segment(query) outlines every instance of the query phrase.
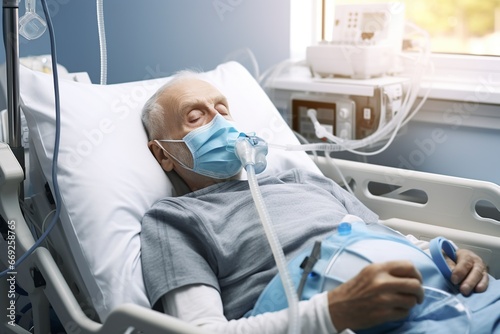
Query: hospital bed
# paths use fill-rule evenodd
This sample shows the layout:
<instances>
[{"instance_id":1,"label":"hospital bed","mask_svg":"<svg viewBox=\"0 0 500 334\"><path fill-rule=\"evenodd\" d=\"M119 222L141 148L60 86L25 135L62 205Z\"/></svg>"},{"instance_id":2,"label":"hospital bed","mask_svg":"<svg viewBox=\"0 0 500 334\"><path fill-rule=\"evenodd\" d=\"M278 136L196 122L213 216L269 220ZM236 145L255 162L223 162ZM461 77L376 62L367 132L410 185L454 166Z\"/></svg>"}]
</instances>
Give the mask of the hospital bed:
<instances>
[{"instance_id":1,"label":"hospital bed","mask_svg":"<svg viewBox=\"0 0 500 334\"><path fill-rule=\"evenodd\" d=\"M50 333L54 313L67 333L207 333L188 324L151 309L145 292L140 261L140 221L146 210L159 198L180 194L175 182L168 179L147 148L147 139L140 120L140 110L147 98L170 78L159 78L135 82L103 86L61 80L61 142L57 175L61 194L61 219L43 245L35 250L15 271L16 281L29 295L35 332ZM321 173L343 184L338 169L359 199L380 215L381 222L423 240L440 235L450 238L461 247L472 249L482 256L493 276L500 277L500 219L500 186L491 183L373 165L269 148L267 174L297 167ZM54 98L51 75L20 68L21 106L27 120L30 132L29 168L30 178L30 197L25 200L24 214L18 204L18 189L23 177L23 171L7 145L0 142L0 215L11 224L15 224L16 256L20 257L34 242L33 234L39 234L46 228L54 209L52 198L54 191L51 172L55 133ZM201 75L226 94L233 117L243 132L253 132L273 144L299 144L297 139L260 86L240 63L229 62ZM11 289L9 282L1 278L1 310L7 310L10 301L5 298ZM9 324L9 318L4 317L1 332L14 333L28 333L23 328ZM0 239L3 266L8 267L7 250L7 240ZM36 227L29 226L28 221L33 221Z\"/></svg>"}]
</instances>

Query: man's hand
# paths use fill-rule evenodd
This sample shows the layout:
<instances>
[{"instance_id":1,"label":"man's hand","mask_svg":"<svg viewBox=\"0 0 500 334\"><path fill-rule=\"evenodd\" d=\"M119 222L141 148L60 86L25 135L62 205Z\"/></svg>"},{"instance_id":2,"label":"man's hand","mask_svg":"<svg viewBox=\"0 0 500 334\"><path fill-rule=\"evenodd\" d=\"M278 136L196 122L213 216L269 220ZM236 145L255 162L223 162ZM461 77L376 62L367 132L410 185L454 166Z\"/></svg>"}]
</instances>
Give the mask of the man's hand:
<instances>
[{"instance_id":1,"label":"man's hand","mask_svg":"<svg viewBox=\"0 0 500 334\"><path fill-rule=\"evenodd\" d=\"M486 266L480 257L471 251L466 249L458 249L456 253L457 257L457 262L455 263L450 258L445 258L452 271L451 280L453 284L458 285L461 293L466 296L470 294L472 291L479 292L483 292L488 288L489 279L486 268Z\"/></svg>"},{"instance_id":2,"label":"man's hand","mask_svg":"<svg viewBox=\"0 0 500 334\"><path fill-rule=\"evenodd\" d=\"M347 328L353 330L367 328L386 322L398 320L406 317L413 306L422 302L424 297L421 275L410 261L394 261L368 265L356 276L335 289L328 292L329 310L333 324L339 332Z\"/></svg>"}]
</instances>

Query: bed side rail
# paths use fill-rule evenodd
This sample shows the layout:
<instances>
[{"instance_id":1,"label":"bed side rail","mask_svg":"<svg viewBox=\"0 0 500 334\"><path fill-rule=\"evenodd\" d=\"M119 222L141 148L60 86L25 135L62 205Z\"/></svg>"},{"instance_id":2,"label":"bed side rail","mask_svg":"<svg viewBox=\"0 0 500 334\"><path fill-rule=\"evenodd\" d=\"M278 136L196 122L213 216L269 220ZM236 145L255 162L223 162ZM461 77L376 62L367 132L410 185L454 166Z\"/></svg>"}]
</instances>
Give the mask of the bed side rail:
<instances>
[{"instance_id":1,"label":"bed side rail","mask_svg":"<svg viewBox=\"0 0 500 334\"><path fill-rule=\"evenodd\" d=\"M13 298L7 297L15 292L14 282L18 284L27 292L32 305L33 321L36 333L51 333L51 328L49 311L51 305L67 333L94 334L136 333L199 334L208 332L164 314L136 305L123 305L111 312L106 321L102 324L90 319L86 314L73 293L50 252L45 247L39 247L19 265L15 268L10 269L8 276L0 278L0 309L9 311ZM21 167L7 144L0 142L0 215L5 222L0 239L0 271L12 265L7 256L10 245L15 244L15 257L18 258L28 250L35 242L20 209L18 190L24 177ZM0 333L31 333L15 323L15 316L11 319L8 314L0 322ZM8 244L13 239L15 243ZM8 238L14 234L15 238Z\"/></svg>"},{"instance_id":2,"label":"bed side rail","mask_svg":"<svg viewBox=\"0 0 500 334\"><path fill-rule=\"evenodd\" d=\"M490 182L481 181L394 168L344 160L318 157L316 163L324 174L338 183L342 183L340 176L332 164L333 163L339 168L356 195L365 205L378 214L382 222L404 233L411 234L422 240L427 240L440 235L451 239L461 247L471 249L481 256L490 267L490 272L494 277L500 278L500 262L494 259L500 258L500 186Z\"/></svg>"},{"instance_id":3,"label":"bed side rail","mask_svg":"<svg viewBox=\"0 0 500 334\"><path fill-rule=\"evenodd\" d=\"M125 304L113 310L109 315L103 324L101 324L89 319L76 300L53 259L48 250L40 247L36 249L32 256L32 260L34 264L40 271L45 281L44 292L59 318L67 333L96 334L148 333L157 334L163 333L170 334L198 334L207 333L206 331L175 318L141 306L130 304Z\"/></svg>"},{"instance_id":4,"label":"bed side rail","mask_svg":"<svg viewBox=\"0 0 500 334\"><path fill-rule=\"evenodd\" d=\"M371 209L378 213L382 220L394 218L398 218L477 233L500 237L500 221L497 216L493 215L489 217L480 212L480 203L488 203L498 211L500 207L500 186L487 182L387 167L344 160L334 159L334 163L338 166L360 200ZM318 166L325 175L337 181L340 177L325 157L319 157Z\"/></svg>"}]
</instances>

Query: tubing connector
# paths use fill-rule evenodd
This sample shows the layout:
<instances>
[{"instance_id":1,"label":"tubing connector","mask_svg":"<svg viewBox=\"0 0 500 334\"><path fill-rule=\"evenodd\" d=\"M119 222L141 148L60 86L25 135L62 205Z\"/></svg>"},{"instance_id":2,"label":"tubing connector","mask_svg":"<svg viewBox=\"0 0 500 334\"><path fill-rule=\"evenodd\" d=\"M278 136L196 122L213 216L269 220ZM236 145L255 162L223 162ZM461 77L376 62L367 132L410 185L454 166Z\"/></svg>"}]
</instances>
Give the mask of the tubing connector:
<instances>
[{"instance_id":1,"label":"tubing connector","mask_svg":"<svg viewBox=\"0 0 500 334\"><path fill-rule=\"evenodd\" d=\"M241 134L236 140L235 147L235 154L240 160L245 170L248 165L253 165L256 175L264 171L267 165L266 156L268 152L268 147L266 142L262 138L252 135Z\"/></svg>"},{"instance_id":2,"label":"tubing connector","mask_svg":"<svg viewBox=\"0 0 500 334\"><path fill-rule=\"evenodd\" d=\"M328 138L329 134L325 128L319 122L317 118L317 111L311 108L307 110L307 115L310 119L314 126L315 131L315 135L319 138Z\"/></svg>"},{"instance_id":3,"label":"tubing connector","mask_svg":"<svg viewBox=\"0 0 500 334\"><path fill-rule=\"evenodd\" d=\"M36 13L36 0L25 0L26 11L24 15L19 19L19 34L28 40L33 40L39 38L45 31L47 26L45 20Z\"/></svg>"}]
</instances>

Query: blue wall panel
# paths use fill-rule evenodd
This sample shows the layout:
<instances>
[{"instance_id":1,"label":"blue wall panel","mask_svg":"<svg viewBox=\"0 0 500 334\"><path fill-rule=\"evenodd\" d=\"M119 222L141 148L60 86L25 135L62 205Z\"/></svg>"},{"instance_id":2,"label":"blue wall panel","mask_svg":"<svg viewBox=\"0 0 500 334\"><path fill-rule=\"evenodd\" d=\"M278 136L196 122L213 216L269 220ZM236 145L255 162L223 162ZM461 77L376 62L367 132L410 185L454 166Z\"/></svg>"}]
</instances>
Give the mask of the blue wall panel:
<instances>
[{"instance_id":1,"label":"blue wall panel","mask_svg":"<svg viewBox=\"0 0 500 334\"><path fill-rule=\"evenodd\" d=\"M137 80L168 74L187 67L209 70L225 60L227 55L238 49L247 48L253 52L262 71L263 70L289 57L290 13L290 0L146 0L142 1L122 0L104 0L104 11L108 53L108 83L113 83ZM95 0L47 0L55 28L58 51L58 61L72 71L87 71L94 83L99 82L99 48ZM50 52L47 32L42 38L29 42L21 37L20 46L21 56L46 54ZM245 57L240 60L252 71L249 61ZM42 5L38 1L37 12L43 17ZM24 15L24 2L20 6L20 15ZM5 59L2 50L1 61Z\"/></svg>"}]
</instances>

